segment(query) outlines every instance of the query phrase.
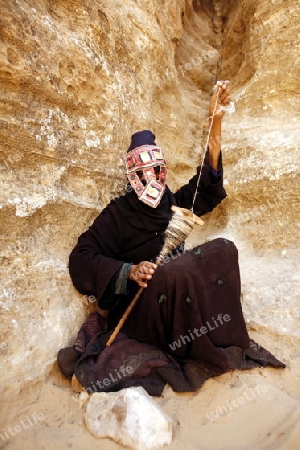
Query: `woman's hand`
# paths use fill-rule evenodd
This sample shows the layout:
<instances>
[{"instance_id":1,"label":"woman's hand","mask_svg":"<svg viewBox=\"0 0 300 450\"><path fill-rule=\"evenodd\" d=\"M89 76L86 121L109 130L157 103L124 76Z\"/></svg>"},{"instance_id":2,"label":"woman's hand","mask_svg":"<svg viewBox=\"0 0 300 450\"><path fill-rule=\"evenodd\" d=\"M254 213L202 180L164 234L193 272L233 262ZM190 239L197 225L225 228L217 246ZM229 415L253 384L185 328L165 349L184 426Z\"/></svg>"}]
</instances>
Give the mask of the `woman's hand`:
<instances>
[{"instance_id":1,"label":"woman's hand","mask_svg":"<svg viewBox=\"0 0 300 450\"><path fill-rule=\"evenodd\" d=\"M147 287L147 281L151 280L154 273L157 267L157 265L153 263L147 261L143 261L136 265L132 265L129 274L128 279L136 281L139 286L145 288Z\"/></svg>"},{"instance_id":2,"label":"woman's hand","mask_svg":"<svg viewBox=\"0 0 300 450\"><path fill-rule=\"evenodd\" d=\"M213 95L211 99L209 110L209 117L212 117L215 113L214 117L222 118L225 113L220 107L223 106L227 106L230 102L231 101L230 94L228 86L230 82L227 80L225 81L218 81L217 85L216 86L216 91Z\"/></svg>"}]
</instances>

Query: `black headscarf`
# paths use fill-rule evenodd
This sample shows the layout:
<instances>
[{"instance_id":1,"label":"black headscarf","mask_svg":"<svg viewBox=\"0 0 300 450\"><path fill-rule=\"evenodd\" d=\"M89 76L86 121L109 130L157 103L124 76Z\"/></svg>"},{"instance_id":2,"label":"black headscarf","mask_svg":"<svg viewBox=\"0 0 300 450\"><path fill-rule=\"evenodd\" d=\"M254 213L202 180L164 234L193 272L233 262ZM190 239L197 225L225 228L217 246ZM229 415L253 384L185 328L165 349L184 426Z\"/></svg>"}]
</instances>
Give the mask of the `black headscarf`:
<instances>
[{"instance_id":1,"label":"black headscarf","mask_svg":"<svg viewBox=\"0 0 300 450\"><path fill-rule=\"evenodd\" d=\"M135 148L145 145L156 145L155 140L155 135L149 130L144 130L134 133L131 137L131 143L127 151L128 152L134 149Z\"/></svg>"}]
</instances>

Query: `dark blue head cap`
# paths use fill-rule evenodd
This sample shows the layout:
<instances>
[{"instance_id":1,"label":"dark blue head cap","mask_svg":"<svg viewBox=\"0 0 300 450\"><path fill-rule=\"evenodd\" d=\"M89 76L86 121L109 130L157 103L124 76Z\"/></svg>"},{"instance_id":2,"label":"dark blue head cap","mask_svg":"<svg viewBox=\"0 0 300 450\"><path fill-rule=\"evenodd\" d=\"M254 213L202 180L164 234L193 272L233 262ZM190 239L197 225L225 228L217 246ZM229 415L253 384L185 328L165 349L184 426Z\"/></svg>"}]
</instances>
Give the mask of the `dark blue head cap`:
<instances>
[{"instance_id":1,"label":"dark blue head cap","mask_svg":"<svg viewBox=\"0 0 300 450\"><path fill-rule=\"evenodd\" d=\"M155 139L155 135L149 130L141 130L143 131L139 131L132 135L131 139L131 143L127 151L128 152L134 149L135 148L145 145L152 145L156 146Z\"/></svg>"}]
</instances>

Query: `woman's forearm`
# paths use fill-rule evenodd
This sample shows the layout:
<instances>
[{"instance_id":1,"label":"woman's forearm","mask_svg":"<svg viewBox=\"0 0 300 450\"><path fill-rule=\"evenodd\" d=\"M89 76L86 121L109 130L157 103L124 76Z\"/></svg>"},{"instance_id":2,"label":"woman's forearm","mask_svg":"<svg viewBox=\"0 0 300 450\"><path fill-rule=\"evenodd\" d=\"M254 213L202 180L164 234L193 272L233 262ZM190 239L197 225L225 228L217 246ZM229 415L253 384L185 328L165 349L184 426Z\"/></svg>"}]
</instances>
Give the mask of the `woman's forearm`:
<instances>
[{"instance_id":1,"label":"woman's forearm","mask_svg":"<svg viewBox=\"0 0 300 450\"><path fill-rule=\"evenodd\" d=\"M208 146L209 144L209 151L210 163L211 167L215 170L218 170L220 152L221 150L221 124L222 118L217 117L213 117L215 118L209 120L213 120L213 122L211 128Z\"/></svg>"},{"instance_id":2,"label":"woman's forearm","mask_svg":"<svg viewBox=\"0 0 300 450\"><path fill-rule=\"evenodd\" d=\"M208 144L209 148L209 152L210 164L213 169L217 171L218 170L219 160L221 148L221 124L224 113L221 106L227 106L230 102L230 95L228 87L229 81L228 80L224 81L219 81L217 84L217 88L214 93L210 101L209 114L210 125L210 132Z\"/></svg>"}]
</instances>

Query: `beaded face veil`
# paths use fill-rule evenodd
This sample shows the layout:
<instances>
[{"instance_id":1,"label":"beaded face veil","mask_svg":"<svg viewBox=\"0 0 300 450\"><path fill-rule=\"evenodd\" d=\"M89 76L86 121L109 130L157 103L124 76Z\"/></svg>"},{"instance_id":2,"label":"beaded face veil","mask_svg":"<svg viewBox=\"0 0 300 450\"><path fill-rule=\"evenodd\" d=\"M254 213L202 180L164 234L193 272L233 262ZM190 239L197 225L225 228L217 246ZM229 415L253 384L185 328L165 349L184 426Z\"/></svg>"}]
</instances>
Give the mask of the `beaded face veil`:
<instances>
[{"instance_id":1,"label":"beaded face veil","mask_svg":"<svg viewBox=\"0 0 300 450\"><path fill-rule=\"evenodd\" d=\"M126 164L126 174L131 186L141 201L151 207L155 209L160 202L165 190L167 170L163 154L161 148L155 145L143 145L133 149L127 153L125 162Z\"/></svg>"}]
</instances>

